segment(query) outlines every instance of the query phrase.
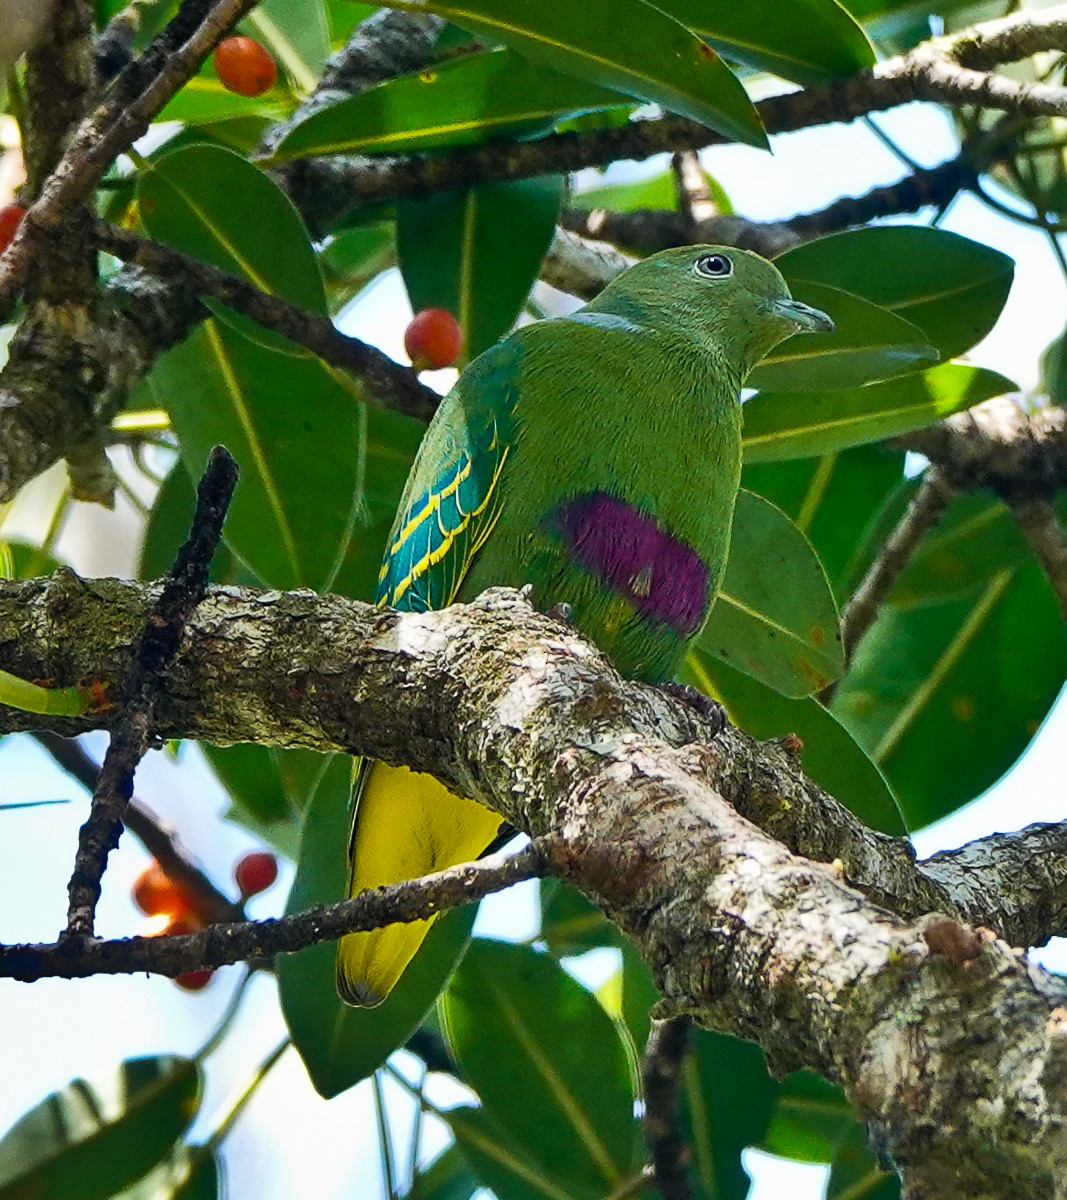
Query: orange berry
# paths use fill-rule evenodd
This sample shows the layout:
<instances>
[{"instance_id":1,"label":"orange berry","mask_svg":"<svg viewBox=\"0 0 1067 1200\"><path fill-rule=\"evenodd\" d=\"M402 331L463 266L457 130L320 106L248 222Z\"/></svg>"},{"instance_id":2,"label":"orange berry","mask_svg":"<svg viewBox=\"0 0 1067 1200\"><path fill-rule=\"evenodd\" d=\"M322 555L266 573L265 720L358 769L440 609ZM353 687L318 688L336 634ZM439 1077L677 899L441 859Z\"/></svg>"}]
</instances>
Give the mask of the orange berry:
<instances>
[{"instance_id":1,"label":"orange berry","mask_svg":"<svg viewBox=\"0 0 1067 1200\"><path fill-rule=\"evenodd\" d=\"M213 57L214 69L219 80L227 90L242 96L251 97L259 96L273 87L277 79L277 67L274 59L268 50L255 39L245 36L233 36L222 41L215 50Z\"/></svg>"},{"instance_id":2,"label":"orange berry","mask_svg":"<svg viewBox=\"0 0 1067 1200\"><path fill-rule=\"evenodd\" d=\"M416 370L437 369L453 365L459 357L463 343L463 331L455 317L445 309L429 308L418 312L407 327L404 338L405 348Z\"/></svg>"},{"instance_id":3,"label":"orange berry","mask_svg":"<svg viewBox=\"0 0 1067 1200\"><path fill-rule=\"evenodd\" d=\"M27 211L25 207L17 204L10 204L0 208L0 255L4 252L14 239L19 226Z\"/></svg>"},{"instance_id":4,"label":"orange berry","mask_svg":"<svg viewBox=\"0 0 1067 1200\"><path fill-rule=\"evenodd\" d=\"M132 895L134 902L141 911L150 916L165 914L172 916L190 916L196 913L196 902L182 887L169 877L157 861L153 861L137 879L134 885Z\"/></svg>"},{"instance_id":5,"label":"orange berry","mask_svg":"<svg viewBox=\"0 0 1067 1200\"><path fill-rule=\"evenodd\" d=\"M187 972L174 977L174 983L186 991L198 991L207 986L214 974L212 969L205 968Z\"/></svg>"},{"instance_id":6,"label":"orange berry","mask_svg":"<svg viewBox=\"0 0 1067 1200\"><path fill-rule=\"evenodd\" d=\"M276 880L278 873L278 861L272 853L264 851L250 853L241 858L236 865L234 873L235 880L243 898L258 894L268 889Z\"/></svg>"}]
</instances>

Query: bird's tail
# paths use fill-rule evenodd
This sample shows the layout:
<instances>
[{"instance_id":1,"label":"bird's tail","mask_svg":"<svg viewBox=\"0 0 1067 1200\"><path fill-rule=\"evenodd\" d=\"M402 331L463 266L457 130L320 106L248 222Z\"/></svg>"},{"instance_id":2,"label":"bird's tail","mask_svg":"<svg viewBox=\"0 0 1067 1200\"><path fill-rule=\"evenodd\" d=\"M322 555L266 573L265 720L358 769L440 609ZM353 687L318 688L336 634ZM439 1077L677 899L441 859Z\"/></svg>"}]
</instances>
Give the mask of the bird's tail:
<instances>
[{"instance_id":1,"label":"bird's tail","mask_svg":"<svg viewBox=\"0 0 1067 1200\"><path fill-rule=\"evenodd\" d=\"M476 802L456 796L430 776L371 760L363 760L356 765L353 783L354 818L350 848L349 897L371 888L416 877L476 858L495 840L502 818ZM336 967L337 991L346 1003L367 1007L377 1005L388 995L423 942L433 918L343 936L338 945Z\"/></svg>"}]
</instances>

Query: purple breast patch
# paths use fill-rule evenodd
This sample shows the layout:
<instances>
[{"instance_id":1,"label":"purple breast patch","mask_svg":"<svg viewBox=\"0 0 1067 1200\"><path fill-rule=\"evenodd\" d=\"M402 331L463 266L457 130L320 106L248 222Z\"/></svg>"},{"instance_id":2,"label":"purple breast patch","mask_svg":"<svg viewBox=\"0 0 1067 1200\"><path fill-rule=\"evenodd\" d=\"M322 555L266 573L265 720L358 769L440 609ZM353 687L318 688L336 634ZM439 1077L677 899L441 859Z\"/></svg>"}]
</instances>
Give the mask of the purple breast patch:
<instances>
[{"instance_id":1,"label":"purple breast patch","mask_svg":"<svg viewBox=\"0 0 1067 1200\"><path fill-rule=\"evenodd\" d=\"M558 507L550 523L561 532L566 547L575 561L614 591L626 597L643 616L663 622L685 638L697 632L703 621L709 604L710 572L693 548L667 533L654 518L611 494L599 491L584 494Z\"/></svg>"}]
</instances>

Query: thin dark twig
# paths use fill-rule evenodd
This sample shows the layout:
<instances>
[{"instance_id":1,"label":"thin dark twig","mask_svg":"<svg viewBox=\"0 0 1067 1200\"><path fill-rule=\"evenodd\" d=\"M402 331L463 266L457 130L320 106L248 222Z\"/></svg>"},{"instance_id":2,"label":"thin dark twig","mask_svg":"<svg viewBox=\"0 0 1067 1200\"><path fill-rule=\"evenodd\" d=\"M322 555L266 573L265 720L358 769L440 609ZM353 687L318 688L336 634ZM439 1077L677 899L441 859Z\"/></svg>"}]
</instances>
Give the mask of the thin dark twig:
<instances>
[{"instance_id":1,"label":"thin dark twig","mask_svg":"<svg viewBox=\"0 0 1067 1200\"><path fill-rule=\"evenodd\" d=\"M921 538L937 524L956 491L935 465L927 469L919 489L846 606L842 618L842 635L846 656L850 658L863 635L873 622L891 587L905 567Z\"/></svg>"},{"instance_id":2,"label":"thin dark twig","mask_svg":"<svg viewBox=\"0 0 1067 1200\"><path fill-rule=\"evenodd\" d=\"M221 536L222 526L237 480L237 463L222 446L214 448L198 488L197 505L189 535L133 649L130 667L123 685L119 715L112 728L111 739L92 798L90 813L79 834L79 845L69 886L67 936L88 937L93 935L95 912L109 853L117 846L128 804L132 796L134 770L151 744L155 700L165 669L177 651L188 620L207 590L209 566Z\"/></svg>"},{"instance_id":3,"label":"thin dark twig","mask_svg":"<svg viewBox=\"0 0 1067 1200\"><path fill-rule=\"evenodd\" d=\"M645 1103L644 1126L653 1181L664 1200L690 1200L693 1193L688 1167L689 1149L681 1132L679 1121L682 1072L690 1043L692 1024L690 1018L683 1016L653 1021L647 1044L642 1071Z\"/></svg>"},{"instance_id":4,"label":"thin dark twig","mask_svg":"<svg viewBox=\"0 0 1067 1200\"><path fill-rule=\"evenodd\" d=\"M1047 499L1034 497L1009 500L1011 510L1019 527L1027 538L1057 597L1062 616L1067 620L1067 538L1052 506Z\"/></svg>"},{"instance_id":5,"label":"thin dark twig","mask_svg":"<svg viewBox=\"0 0 1067 1200\"><path fill-rule=\"evenodd\" d=\"M124 818L125 826L157 861L165 873L195 900L196 910L212 923L244 920L244 910L216 887L205 873L199 869L181 846L173 830L162 824L152 811L134 797L129 801ZM62 737L49 731L38 731L32 735L60 766L92 794L96 790L100 768L77 740Z\"/></svg>"},{"instance_id":6,"label":"thin dark twig","mask_svg":"<svg viewBox=\"0 0 1067 1200\"><path fill-rule=\"evenodd\" d=\"M419 878L366 891L352 899L318 907L282 918L215 925L193 934L106 940L62 938L53 944L0 946L0 976L30 982L46 977L81 978L102 974L134 974L148 971L172 977L197 968L215 968L245 960L255 963L355 932L379 928L387 924L424 919L447 908L471 902L519 882L549 873L550 853L536 843L513 855L496 854Z\"/></svg>"},{"instance_id":7,"label":"thin dark twig","mask_svg":"<svg viewBox=\"0 0 1067 1200\"><path fill-rule=\"evenodd\" d=\"M328 316L309 311L277 295L268 294L251 283L175 249L99 220L95 229L100 247L123 261L137 265L165 279L185 285L200 296L209 296L251 317L254 321L309 349L326 362L355 374L368 390L368 398L386 408L428 421L440 402L440 395L419 381L416 373L367 343L338 331Z\"/></svg>"}]
</instances>

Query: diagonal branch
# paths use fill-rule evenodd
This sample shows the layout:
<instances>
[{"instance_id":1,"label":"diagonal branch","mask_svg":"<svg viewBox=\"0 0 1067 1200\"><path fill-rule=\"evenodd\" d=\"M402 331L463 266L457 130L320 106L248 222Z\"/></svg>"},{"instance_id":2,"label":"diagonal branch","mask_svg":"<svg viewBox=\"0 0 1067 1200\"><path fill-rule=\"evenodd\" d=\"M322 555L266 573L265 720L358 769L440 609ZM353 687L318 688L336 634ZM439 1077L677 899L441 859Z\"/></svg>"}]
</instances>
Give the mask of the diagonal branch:
<instances>
[{"instance_id":1,"label":"diagonal branch","mask_svg":"<svg viewBox=\"0 0 1067 1200\"><path fill-rule=\"evenodd\" d=\"M1037 497L1009 500L1013 516L1029 542L1058 599L1061 614L1067 620L1067 539L1056 513L1048 499Z\"/></svg>"},{"instance_id":2,"label":"diagonal branch","mask_svg":"<svg viewBox=\"0 0 1067 1200\"><path fill-rule=\"evenodd\" d=\"M207 295L245 314L262 325L311 350L324 361L352 372L367 386L368 398L385 407L428 422L442 397L419 381L416 372L398 363L373 346L339 331L327 316L310 311L277 295L271 295L245 280L168 246L99 220L94 227L99 246L121 260L143 268L202 297Z\"/></svg>"}]
</instances>

